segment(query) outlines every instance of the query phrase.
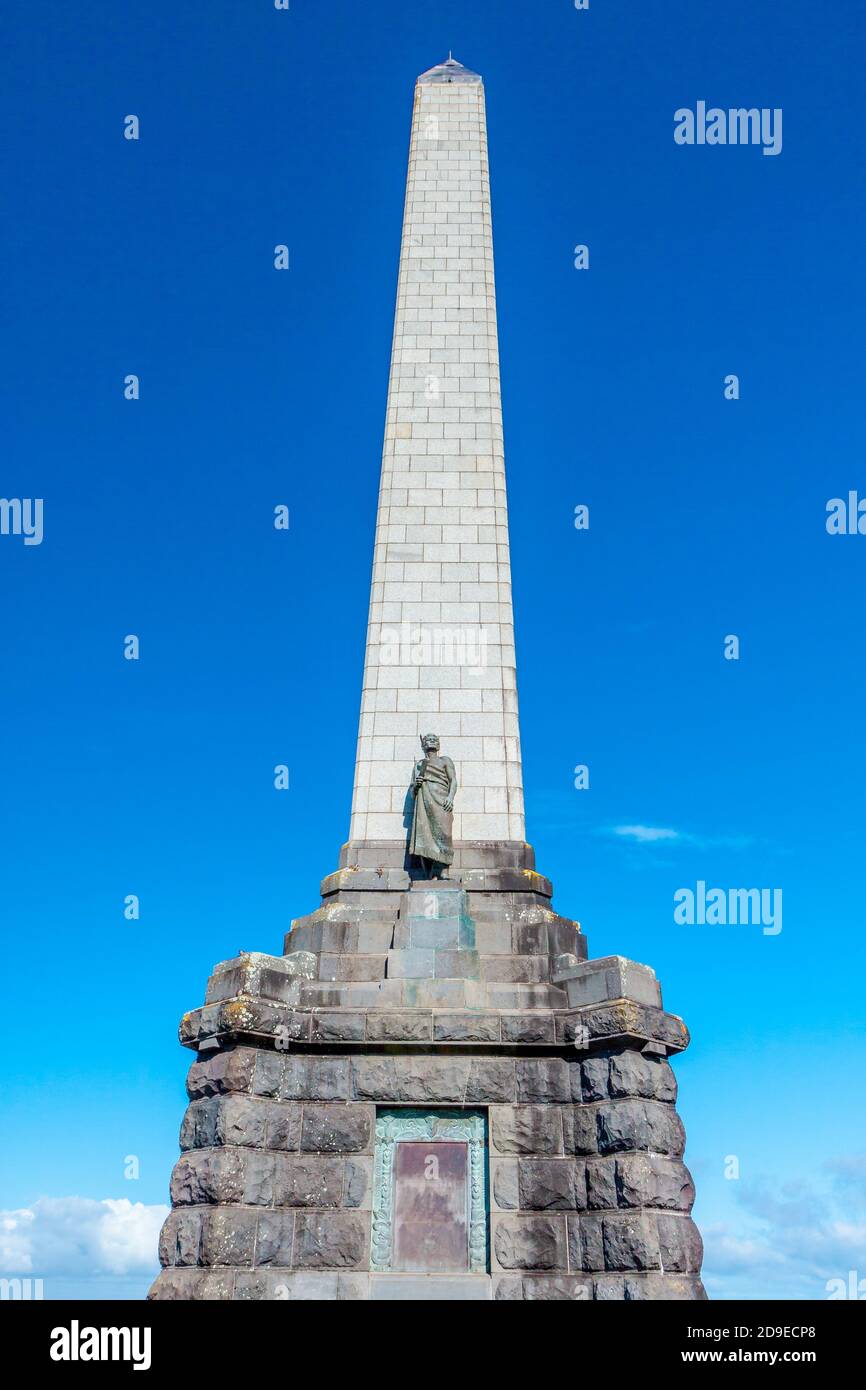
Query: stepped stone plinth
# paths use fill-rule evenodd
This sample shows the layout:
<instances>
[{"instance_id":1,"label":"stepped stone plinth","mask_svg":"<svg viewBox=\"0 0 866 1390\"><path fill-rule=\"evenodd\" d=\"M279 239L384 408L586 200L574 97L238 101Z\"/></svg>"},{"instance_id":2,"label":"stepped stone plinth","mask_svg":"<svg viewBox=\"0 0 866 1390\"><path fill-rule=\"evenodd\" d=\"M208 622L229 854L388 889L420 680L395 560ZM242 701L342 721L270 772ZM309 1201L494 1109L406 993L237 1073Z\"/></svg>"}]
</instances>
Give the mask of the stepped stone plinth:
<instances>
[{"instance_id":1,"label":"stepped stone plinth","mask_svg":"<svg viewBox=\"0 0 866 1390\"><path fill-rule=\"evenodd\" d=\"M668 1059L688 1044L684 1023L664 1010L652 970L617 956L589 961L579 925L552 912L546 881L515 865L522 886L475 887L412 879L393 887L343 887L326 878L321 908L292 924L282 957L247 952L214 968L204 1006L183 1018L181 1040L198 1054L189 1074L189 1098L161 1249L164 1268L151 1294L158 1298L612 1299L701 1297L699 1236L689 1214L695 1190L683 1161L684 1133L675 1108L676 1084ZM387 1190L376 1175L399 1140L381 1131L400 1124L444 1127L428 1146L476 1145L484 1171L476 1267L448 1271L389 1268L395 1244L376 1240L376 1231L393 1229L393 1174ZM470 1121L480 1138L465 1138Z\"/></svg>"},{"instance_id":2,"label":"stepped stone plinth","mask_svg":"<svg viewBox=\"0 0 866 1390\"><path fill-rule=\"evenodd\" d=\"M321 883L321 906L292 922L281 956L247 952L215 966L202 1006L181 1020L181 1042L195 1053L160 1253L163 1268L149 1296L161 1299L612 1300L701 1298L701 1240L690 1215L693 1197L670 1059L689 1043L682 1019L665 1011L653 970L617 956L591 960L580 925L552 909L552 887L525 841L484 100L482 79L449 57L416 83L350 834L335 868Z\"/></svg>"}]
</instances>

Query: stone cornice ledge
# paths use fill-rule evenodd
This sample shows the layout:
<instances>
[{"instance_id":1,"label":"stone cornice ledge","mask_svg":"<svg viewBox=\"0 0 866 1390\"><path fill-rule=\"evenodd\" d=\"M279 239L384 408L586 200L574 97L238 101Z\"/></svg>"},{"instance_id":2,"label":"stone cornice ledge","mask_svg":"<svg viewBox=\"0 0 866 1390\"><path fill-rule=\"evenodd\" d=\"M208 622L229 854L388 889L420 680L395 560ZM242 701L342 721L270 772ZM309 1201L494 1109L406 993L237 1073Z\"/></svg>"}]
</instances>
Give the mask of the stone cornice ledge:
<instances>
[{"instance_id":1,"label":"stone cornice ledge","mask_svg":"<svg viewBox=\"0 0 866 1390\"><path fill-rule=\"evenodd\" d=\"M681 1018L662 1009L622 997L571 1009L509 1012L458 1010L300 1009L281 1003L240 995L189 1012L181 1021L179 1034L182 1045L202 1052L246 1041L284 1051L334 1045L350 1050L356 1046L401 1050L410 1047L433 1051L489 1048L493 1050L542 1050L590 1052L613 1046L630 1046L662 1056L683 1051L689 1044L689 1033Z\"/></svg>"}]
</instances>

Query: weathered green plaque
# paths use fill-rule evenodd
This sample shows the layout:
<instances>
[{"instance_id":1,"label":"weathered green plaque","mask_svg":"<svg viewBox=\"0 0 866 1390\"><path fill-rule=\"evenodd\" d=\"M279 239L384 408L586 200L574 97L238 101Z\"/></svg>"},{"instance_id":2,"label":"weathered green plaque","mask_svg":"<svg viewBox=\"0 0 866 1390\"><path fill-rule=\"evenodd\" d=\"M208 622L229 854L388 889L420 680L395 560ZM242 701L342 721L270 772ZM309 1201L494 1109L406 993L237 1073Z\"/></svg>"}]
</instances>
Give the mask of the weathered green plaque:
<instances>
[{"instance_id":1,"label":"weathered green plaque","mask_svg":"<svg viewBox=\"0 0 866 1390\"><path fill-rule=\"evenodd\" d=\"M427 1111L405 1108L382 1110L377 1114L372 1236L372 1270L379 1272L451 1273L485 1273L488 1268L488 1226L486 1121L482 1111Z\"/></svg>"}]
</instances>

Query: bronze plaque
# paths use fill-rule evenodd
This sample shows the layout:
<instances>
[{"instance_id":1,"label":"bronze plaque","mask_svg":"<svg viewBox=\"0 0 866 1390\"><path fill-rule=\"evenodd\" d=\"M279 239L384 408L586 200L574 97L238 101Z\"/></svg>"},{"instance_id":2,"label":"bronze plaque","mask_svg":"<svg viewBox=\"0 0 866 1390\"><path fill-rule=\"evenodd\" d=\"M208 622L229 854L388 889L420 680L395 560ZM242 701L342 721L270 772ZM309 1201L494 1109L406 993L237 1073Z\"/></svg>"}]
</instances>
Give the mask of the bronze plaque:
<instances>
[{"instance_id":1,"label":"bronze plaque","mask_svg":"<svg viewBox=\"0 0 866 1390\"><path fill-rule=\"evenodd\" d=\"M434 1273L469 1272L468 1230L468 1144L464 1142L426 1142L404 1141L396 1143L394 1165L394 1254L391 1268L399 1271Z\"/></svg>"}]
</instances>

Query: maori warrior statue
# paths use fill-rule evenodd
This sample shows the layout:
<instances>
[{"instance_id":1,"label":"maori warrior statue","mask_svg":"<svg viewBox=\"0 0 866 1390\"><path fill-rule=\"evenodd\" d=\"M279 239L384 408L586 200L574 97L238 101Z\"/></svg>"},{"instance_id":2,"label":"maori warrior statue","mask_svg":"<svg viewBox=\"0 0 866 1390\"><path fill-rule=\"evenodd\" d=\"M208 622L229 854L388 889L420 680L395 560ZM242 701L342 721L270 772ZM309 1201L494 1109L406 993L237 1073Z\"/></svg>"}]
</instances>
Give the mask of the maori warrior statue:
<instances>
[{"instance_id":1,"label":"maori warrior statue","mask_svg":"<svg viewBox=\"0 0 866 1390\"><path fill-rule=\"evenodd\" d=\"M421 860L428 877L448 878L442 869L453 862L452 814L457 781L454 765L451 759L439 754L439 737L434 734L425 734L420 737L424 756L415 764L413 782L414 809L408 852Z\"/></svg>"}]
</instances>

